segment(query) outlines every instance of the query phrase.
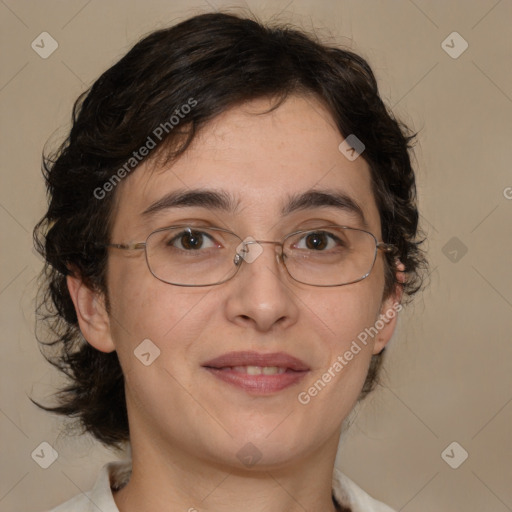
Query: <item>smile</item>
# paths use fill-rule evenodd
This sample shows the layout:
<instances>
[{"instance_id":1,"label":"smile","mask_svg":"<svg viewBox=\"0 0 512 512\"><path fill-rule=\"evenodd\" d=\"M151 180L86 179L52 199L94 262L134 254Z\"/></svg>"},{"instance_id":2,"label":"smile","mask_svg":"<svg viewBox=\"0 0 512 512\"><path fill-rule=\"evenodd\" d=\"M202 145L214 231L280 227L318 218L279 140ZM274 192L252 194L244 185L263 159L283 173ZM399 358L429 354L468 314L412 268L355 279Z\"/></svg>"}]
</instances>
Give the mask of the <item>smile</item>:
<instances>
[{"instance_id":1,"label":"smile","mask_svg":"<svg viewBox=\"0 0 512 512\"><path fill-rule=\"evenodd\" d=\"M231 352L220 356L201 365L215 378L251 394L256 395L264 395L273 394L299 383L310 370L307 364L297 358L285 353L279 353L263 354L255 352Z\"/></svg>"}]
</instances>

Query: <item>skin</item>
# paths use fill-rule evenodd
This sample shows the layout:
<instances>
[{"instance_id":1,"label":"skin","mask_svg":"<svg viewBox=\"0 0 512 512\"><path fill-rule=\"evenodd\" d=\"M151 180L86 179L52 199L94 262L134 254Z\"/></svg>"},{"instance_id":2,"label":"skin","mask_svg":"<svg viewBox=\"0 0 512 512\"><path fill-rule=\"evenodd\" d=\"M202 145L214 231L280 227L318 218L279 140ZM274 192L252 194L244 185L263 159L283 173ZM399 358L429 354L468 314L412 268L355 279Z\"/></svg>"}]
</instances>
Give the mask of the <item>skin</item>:
<instances>
[{"instance_id":1,"label":"skin","mask_svg":"<svg viewBox=\"0 0 512 512\"><path fill-rule=\"evenodd\" d=\"M271 245L264 245L264 252L252 263L244 263L235 278L219 286L193 288L173 286L153 278L146 265L143 251L110 251L108 269L109 313L105 309L103 296L88 289L77 276L67 279L77 312L81 329L88 342L102 352L117 351L124 372L133 461L133 475L127 486L113 495L120 512L193 510L210 511L332 511L331 480L342 424L356 402L365 379L371 355L381 351L394 333L396 316L305 406L296 397L313 384L364 330L401 299L399 289L384 301L384 259L380 251L370 277L351 285L328 288L308 286L292 281L276 258ZM337 148L343 139L326 109L316 99L291 95L276 111L262 114L272 103L264 98L226 111L207 125L180 159L160 170L150 160L119 184L112 242L144 241L152 230L184 221L202 221L228 228L242 237L277 241L293 230L333 223L357 226L356 217L326 206L281 217L280 209L288 194L320 187L342 189L362 207L370 231L381 241L380 219L371 188L369 166L362 157L350 162ZM308 363L311 370L302 382L269 396L255 396L212 377L200 364L235 349L263 352L286 352ZM201 207L188 207L163 211L148 220L141 214L147 207L173 189L197 187L226 190L241 199L236 215ZM144 366L133 354L134 349L148 337L162 352L150 366ZM235 454L250 441L263 454L260 462L248 468L242 465Z\"/></svg>"}]
</instances>

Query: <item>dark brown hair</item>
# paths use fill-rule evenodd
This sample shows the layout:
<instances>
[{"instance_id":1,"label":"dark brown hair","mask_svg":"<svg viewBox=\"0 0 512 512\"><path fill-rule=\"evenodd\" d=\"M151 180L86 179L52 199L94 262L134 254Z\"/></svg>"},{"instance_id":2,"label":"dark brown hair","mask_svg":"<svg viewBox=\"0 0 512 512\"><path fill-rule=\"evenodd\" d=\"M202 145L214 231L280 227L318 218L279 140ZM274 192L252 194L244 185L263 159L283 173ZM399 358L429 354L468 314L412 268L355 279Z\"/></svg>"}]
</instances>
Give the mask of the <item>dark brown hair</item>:
<instances>
[{"instance_id":1,"label":"dark brown hair","mask_svg":"<svg viewBox=\"0 0 512 512\"><path fill-rule=\"evenodd\" d=\"M70 135L54 154L43 158L43 168L49 199L48 211L33 231L36 247L46 260L39 313L44 325L50 327L51 339L43 342L45 358L70 378L70 383L58 393L58 406L41 408L74 418L105 445L118 446L129 439L123 376L117 354L99 352L86 342L80 332L75 311L66 283L66 277L71 271L82 278L87 285L108 295L105 284L107 254L102 244L108 243L116 190L98 193L119 171L158 128L192 98L195 103L177 129L162 132L158 152L171 160L186 150L198 130L220 113L242 102L263 97L275 98L277 106L290 94L312 94L327 106L343 137L354 134L366 145L363 156L370 166L373 190L380 215L383 241L397 246L396 254L386 254L386 297L396 286L395 257L405 265L406 281L402 286L406 295L411 296L422 286L421 271L427 263L419 247L415 181L409 153L414 135L389 112L380 97L374 75L367 62L353 52L320 43L312 36L286 26L267 26L251 19L220 13L195 16L175 26L152 33L136 44L123 58L104 73L75 103ZM383 353L373 357L361 396L365 396L374 386Z\"/></svg>"}]
</instances>

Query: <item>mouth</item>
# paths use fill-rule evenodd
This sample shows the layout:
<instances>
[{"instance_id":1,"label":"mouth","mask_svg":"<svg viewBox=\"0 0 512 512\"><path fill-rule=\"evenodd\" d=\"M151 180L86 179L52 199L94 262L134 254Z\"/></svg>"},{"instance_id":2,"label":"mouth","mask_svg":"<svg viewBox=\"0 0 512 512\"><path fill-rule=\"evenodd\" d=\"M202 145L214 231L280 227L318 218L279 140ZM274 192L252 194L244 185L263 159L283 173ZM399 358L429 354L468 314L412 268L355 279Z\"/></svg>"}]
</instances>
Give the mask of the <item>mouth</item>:
<instances>
[{"instance_id":1,"label":"mouth","mask_svg":"<svg viewBox=\"0 0 512 512\"><path fill-rule=\"evenodd\" d=\"M255 352L230 352L208 361L202 365L212 376L226 383L252 394L261 395L273 394L300 382L310 370L309 366L299 359L285 353L278 353L262 354Z\"/></svg>"}]
</instances>

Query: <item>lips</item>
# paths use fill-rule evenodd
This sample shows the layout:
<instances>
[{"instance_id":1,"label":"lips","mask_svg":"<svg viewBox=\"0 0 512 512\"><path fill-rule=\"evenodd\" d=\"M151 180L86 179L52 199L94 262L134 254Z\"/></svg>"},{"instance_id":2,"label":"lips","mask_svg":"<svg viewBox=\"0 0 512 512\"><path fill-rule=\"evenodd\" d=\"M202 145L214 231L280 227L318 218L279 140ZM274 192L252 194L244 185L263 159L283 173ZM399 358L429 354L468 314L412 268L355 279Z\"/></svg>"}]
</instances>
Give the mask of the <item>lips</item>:
<instances>
[{"instance_id":1,"label":"lips","mask_svg":"<svg viewBox=\"0 0 512 512\"><path fill-rule=\"evenodd\" d=\"M310 370L309 366L299 359L283 352L266 354L250 351L240 352L230 352L208 361L202 365L210 374L224 382L239 388L251 394L264 395L275 393L299 382Z\"/></svg>"},{"instance_id":2,"label":"lips","mask_svg":"<svg viewBox=\"0 0 512 512\"><path fill-rule=\"evenodd\" d=\"M239 352L232 352L224 354L203 364L204 367L219 369L239 367L276 367L299 372L302 371L307 371L310 369L308 365L299 359L283 352L265 354L249 351L241 351Z\"/></svg>"}]
</instances>

